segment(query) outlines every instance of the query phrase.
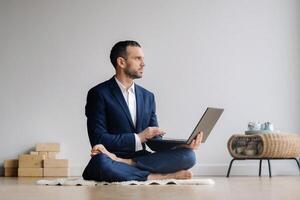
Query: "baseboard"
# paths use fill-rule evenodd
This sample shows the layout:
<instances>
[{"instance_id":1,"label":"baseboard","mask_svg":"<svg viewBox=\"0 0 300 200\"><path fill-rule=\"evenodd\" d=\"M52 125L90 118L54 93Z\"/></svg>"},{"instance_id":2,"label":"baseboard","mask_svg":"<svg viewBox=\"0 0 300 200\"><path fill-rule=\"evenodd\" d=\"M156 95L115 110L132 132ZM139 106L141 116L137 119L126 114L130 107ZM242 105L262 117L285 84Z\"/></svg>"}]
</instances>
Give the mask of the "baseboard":
<instances>
[{"instance_id":1,"label":"baseboard","mask_svg":"<svg viewBox=\"0 0 300 200\"><path fill-rule=\"evenodd\" d=\"M69 170L69 176L82 176L83 171L85 167L86 166L79 166L75 167L70 167Z\"/></svg>"},{"instance_id":2,"label":"baseboard","mask_svg":"<svg viewBox=\"0 0 300 200\"><path fill-rule=\"evenodd\" d=\"M192 168L192 171L194 175L199 176L226 176L228 170L229 164L230 163L226 164L198 164ZM271 161L271 171L273 176L278 176L282 175L287 176L299 175L299 169L296 162L292 160L286 160L282 161L276 160ZM235 161L232 166L231 169L230 176L257 176L259 172L259 162L247 161ZM263 161L262 166L262 176L268 176L268 166L267 161Z\"/></svg>"},{"instance_id":3,"label":"baseboard","mask_svg":"<svg viewBox=\"0 0 300 200\"><path fill-rule=\"evenodd\" d=\"M193 174L196 176L226 176L229 164L229 162L225 164L196 164L192 169ZM284 175L288 176L293 175L299 175L299 168L294 160L271 160L271 171L274 176L280 175ZM259 161L235 161L232 166L230 175L253 176L257 176L259 168ZM70 176L81 176L83 171L84 167L70 167ZM263 161L262 166L262 175L264 176L268 175L268 166L266 161Z\"/></svg>"},{"instance_id":4,"label":"baseboard","mask_svg":"<svg viewBox=\"0 0 300 200\"><path fill-rule=\"evenodd\" d=\"M230 163L224 164L196 164L192 169L193 174L196 176L226 176L229 164ZM271 160L271 165L272 175L276 176L281 175L291 176L295 175L299 175L299 170L297 165L294 160ZM232 166L230 175L235 176L257 176L259 168L258 162L250 161L235 161ZM69 176L81 176L85 166L71 166L69 169ZM268 173L268 166L266 161L264 161L262 167L262 175L267 177ZM0 167L0 175L3 176L4 174L4 169Z\"/></svg>"}]
</instances>

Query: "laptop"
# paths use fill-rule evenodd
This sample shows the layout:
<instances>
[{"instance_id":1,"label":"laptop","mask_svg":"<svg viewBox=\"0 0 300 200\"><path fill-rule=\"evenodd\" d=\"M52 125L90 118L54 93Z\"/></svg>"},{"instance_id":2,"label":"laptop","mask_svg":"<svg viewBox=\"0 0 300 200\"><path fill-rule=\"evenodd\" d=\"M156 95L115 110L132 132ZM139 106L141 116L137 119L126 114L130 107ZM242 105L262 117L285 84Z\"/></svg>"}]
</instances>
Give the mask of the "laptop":
<instances>
[{"instance_id":1,"label":"laptop","mask_svg":"<svg viewBox=\"0 0 300 200\"><path fill-rule=\"evenodd\" d=\"M205 142L216 123L222 114L224 110L223 108L216 108L208 107L200 119L190 136L186 139L181 139L161 138L153 138L148 140L147 143L153 144L156 145L164 145L162 144L172 145L189 144L195 139L199 132L203 132L202 144L203 143Z\"/></svg>"}]
</instances>

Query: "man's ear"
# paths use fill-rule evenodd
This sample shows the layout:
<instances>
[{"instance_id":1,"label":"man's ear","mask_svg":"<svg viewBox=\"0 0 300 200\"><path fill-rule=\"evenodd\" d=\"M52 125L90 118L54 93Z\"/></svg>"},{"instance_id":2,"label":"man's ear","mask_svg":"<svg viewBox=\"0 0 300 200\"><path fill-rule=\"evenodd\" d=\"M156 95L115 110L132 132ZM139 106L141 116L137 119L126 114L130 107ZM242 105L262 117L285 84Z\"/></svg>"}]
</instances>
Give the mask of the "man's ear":
<instances>
[{"instance_id":1,"label":"man's ear","mask_svg":"<svg viewBox=\"0 0 300 200\"><path fill-rule=\"evenodd\" d=\"M125 68L126 64L124 63L126 63L124 58L122 57L118 57L117 60L117 65L121 67L121 68Z\"/></svg>"}]
</instances>

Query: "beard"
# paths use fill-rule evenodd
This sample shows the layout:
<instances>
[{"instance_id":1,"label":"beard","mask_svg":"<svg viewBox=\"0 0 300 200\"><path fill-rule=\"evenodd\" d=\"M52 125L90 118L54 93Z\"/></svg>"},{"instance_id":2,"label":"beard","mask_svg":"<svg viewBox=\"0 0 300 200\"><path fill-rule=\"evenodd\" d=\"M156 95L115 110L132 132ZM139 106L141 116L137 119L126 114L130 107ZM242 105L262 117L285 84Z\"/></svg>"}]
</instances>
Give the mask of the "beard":
<instances>
[{"instance_id":1,"label":"beard","mask_svg":"<svg viewBox=\"0 0 300 200\"><path fill-rule=\"evenodd\" d=\"M140 75L138 71L135 71L129 66L125 68L124 72L129 78L133 79L137 79L142 78L142 77L141 73Z\"/></svg>"}]
</instances>

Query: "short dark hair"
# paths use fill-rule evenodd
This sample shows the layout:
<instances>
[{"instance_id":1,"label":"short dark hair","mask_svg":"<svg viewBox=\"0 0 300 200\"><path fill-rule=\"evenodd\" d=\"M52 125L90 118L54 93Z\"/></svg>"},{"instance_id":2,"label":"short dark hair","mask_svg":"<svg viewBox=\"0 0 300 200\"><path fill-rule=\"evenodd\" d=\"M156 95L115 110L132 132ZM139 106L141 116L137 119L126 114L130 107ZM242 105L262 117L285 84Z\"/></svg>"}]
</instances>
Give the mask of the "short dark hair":
<instances>
[{"instance_id":1,"label":"short dark hair","mask_svg":"<svg viewBox=\"0 0 300 200\"><path fill-rule=\"evenodd\" d=\"M126 58L127 57L127 53L126 50L128 46L139 47L141 47L139 43L135 41L127 40L125 41L120 41L115 44L112 48L110 54L110 58L111 62L115 69L117 66L117 59L118 57L122 57Z\"/></svg>"}]
</instances>

